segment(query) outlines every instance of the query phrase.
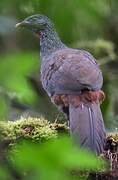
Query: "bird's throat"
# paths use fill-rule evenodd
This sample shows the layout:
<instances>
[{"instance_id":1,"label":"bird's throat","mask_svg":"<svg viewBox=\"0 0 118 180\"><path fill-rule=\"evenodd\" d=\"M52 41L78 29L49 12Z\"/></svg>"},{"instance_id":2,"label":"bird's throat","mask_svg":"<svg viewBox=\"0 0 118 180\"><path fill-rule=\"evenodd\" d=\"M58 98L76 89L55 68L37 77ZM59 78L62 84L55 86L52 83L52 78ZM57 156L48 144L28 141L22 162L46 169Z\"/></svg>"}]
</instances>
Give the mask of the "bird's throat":
<instances>
[{"instance_id":1,"label":"bird's throat","mask_svg":"<svg viewBox=\"0 0 118 180\"><path fill-rule=\"evenodd\" d=\"M47 56L59 49L61 49L65 47L66 47L61 41L57 33L53 30L49 28L46 29L41 31L39 35L40 39L40 46L41 58L44 58L42 57Z\"/></svg>"}]
</instances>

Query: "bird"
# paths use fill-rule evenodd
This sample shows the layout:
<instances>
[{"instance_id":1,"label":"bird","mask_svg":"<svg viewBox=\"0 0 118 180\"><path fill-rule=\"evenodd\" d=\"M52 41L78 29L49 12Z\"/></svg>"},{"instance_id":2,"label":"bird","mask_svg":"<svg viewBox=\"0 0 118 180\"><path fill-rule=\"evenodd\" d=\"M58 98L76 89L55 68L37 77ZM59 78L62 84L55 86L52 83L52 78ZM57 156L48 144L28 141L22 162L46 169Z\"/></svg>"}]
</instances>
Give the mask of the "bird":
<instances>
[{"instance_id":1,"label":"bird","mask_svg":"<svg viewBox=\"0 0 118 180\"><path fill-rule=\"evenodd\" d=\"M74 49L64 44L61 40L51 19L46 16L42 14L36 14L26 18L21 22L16 24L16 27L22 27L27 29L37 36L39 40L40 47L41 67L41 79L42 85L44 89L47 93L51 100L57 107L61 111L65 114L69 122L70 130L70 135L75 143L79 145L79 147L86 149L97 155L103 153L104 149L106 136L106 132L104 123L100 107L101 102L104 100L105 96L104 92L101 89L103 85L103 78L102 73L98 64L95 58L88 51L81 49Z\"/></svg>"}]
</instances>

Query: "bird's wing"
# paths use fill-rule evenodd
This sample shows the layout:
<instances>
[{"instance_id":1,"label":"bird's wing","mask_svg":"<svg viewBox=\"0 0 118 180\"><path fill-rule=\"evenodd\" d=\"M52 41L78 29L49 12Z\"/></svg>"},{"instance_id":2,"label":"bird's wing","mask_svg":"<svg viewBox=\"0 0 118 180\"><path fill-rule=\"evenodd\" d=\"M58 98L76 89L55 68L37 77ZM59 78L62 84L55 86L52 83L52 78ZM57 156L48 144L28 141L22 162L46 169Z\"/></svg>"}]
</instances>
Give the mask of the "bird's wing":
<instances>
[{"instance_id":1,"label":"bird's wing","mask_svg":"<svg viewBox=\"0 0 118 180\"><path fill-rule=\"evenodd\" d=\"M62 93L69 94L73 94L78 93L83 89L100 90L103 82L102 74L97 64L92 55L85 51L81 50L67 49L63 49L65 50L60 50L54 53L51 60L47 62L49 62L49 64L47 63L45 67L45 73L43 70L43 75L45 80L47 91L58 94L64 94Z\"/></svg>"}]
</instances>

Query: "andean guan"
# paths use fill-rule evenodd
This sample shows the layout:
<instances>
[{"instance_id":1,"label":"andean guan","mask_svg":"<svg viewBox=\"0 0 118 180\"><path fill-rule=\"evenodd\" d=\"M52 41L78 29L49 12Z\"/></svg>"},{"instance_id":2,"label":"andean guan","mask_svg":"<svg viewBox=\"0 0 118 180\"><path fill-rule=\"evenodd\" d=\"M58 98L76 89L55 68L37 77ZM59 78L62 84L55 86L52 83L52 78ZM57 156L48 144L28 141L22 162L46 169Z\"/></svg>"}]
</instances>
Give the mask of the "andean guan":
<instances>
[{"instance_id":1,"label":"andean guan","mask_svg":"<svg viewBox=\"0 0 118 180\"><path fill-rule=\"evenodd\" d=\"M48 17L43 15L37 14L38 15L33 15L27 18L23 21L17 24L16 23L16 27L25 27L32 31L35 35L36 34L40 41L40 55L42 60L41 67L41 79L43 87L51 99L53 103L57 105L61 111L65 113L69 121L70 125L70 133L75 142L80 144L80 146L85 148L97 154L103 153L106 135L102 114L100 108L100 103L104 98L104 94L101 90L103 82L102 72L101 71L93 56L88 52L84 50L73 49L66 46L60 39L55 29L54 25Z\"/></svg>"}]
</instances>

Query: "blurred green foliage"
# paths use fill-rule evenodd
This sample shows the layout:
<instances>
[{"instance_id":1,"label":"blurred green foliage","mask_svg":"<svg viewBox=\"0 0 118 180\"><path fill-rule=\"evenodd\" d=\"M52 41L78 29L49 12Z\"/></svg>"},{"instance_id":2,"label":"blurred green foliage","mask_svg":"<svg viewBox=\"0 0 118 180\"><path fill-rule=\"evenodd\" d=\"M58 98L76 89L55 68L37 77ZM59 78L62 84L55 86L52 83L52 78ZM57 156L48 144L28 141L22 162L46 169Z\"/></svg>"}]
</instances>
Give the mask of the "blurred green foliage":
<instances>
[{"instance_id":1,"label":"blurred green foliage","mask_svg":"<svg viewBox=\"0 0 118 180\"><path fill-rule=\"evenodd\" d=\"M1 170L0 178L5 176L6 179L6 173L4 172L8 171L7 174L8 178L13 180L17 179L46 180L48 179L53 180L59 180L60 178L64 180L75 179L75 180L82 177L82 179L86 179L89 174L90 171L95 172L99 172L104 171L106 167L106 163L101 159L99 159L89 152L82 150L78 147L78 148L74 146L70 138L65 137L61 137L61 138L54 140L49 140L49 141L42 144L37 144L34 140L34 142L27 141L19 142L15 148L12 147L12 149L8 155L9 156L0 162L4 164ZM82 174L80 173L85 172Z\"/></svg>"},{"instance_id":2,"label":"blurred green foliage","mask_svg":"<svg viewBox=\"0 0 118 180\"><path fill-rule=\"evenodd\" d=\"M19 152L18 152L14 154L14 158L16 163L15 165L17 165L20 172L24 171L28 172L30 169L34 175L36 180L37 180L39 176L41 180L46 180L50 177L51 180L61 179L65 180L68 179L72 179L71 175L68 173L77 168L80 171L84 170L88 171L92 170L93 171L98 171L104 167L104 164L102 160L98 160L96 157L89 153L85 151L80 150L75 147L73 147L73 143L67 138L62 138L54 141L49 141L46 143L40 146L36 144L32 144L32 149L29 150L31 144L27 145L25 144L21 145L23 146L17 147ZM30 159L31 155L34 154L33 159Z\"/></svg>"},{"instance_id":3,"label":"blurred green foliage","mask_svg":"<svg viewBox=\"0 0 118 180\"><path fill-rule=\"evenodd\" d=\"M1 57L0 64L1 71L0 72L0 84L2 88L1 91L1 93L5 94L5 93L12 97L13 96L18 96L20 100L24 99L24 101L28 102L30 98L30 101L34 99L31 98L34 98L34 93L35 93L32 89L32 88L28 83L27 77L39 70L38 55L35 53L21 53L16 53L18 54L14 54L3 57Z\"/></svg>"},{"instance_id":4,"label":"blurred green foliage","mask_svg":"<svg viewBox=\"0 0 118 180\"><path fill-rule=\"evenodd\" d=\"M3 118L7 117L8 109L8 102L2 93L0 93L0 115L1 119L5 119Z\"/></svg>"}]
</instances>

